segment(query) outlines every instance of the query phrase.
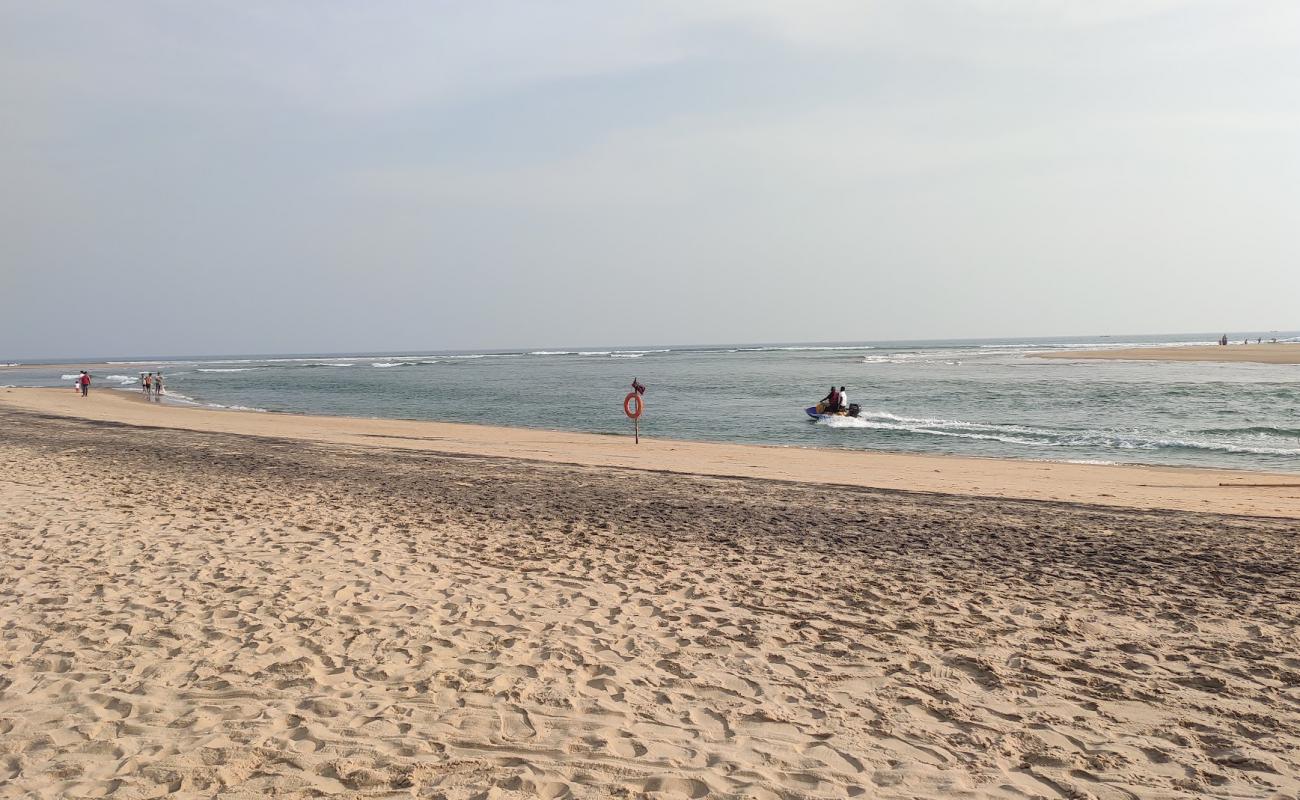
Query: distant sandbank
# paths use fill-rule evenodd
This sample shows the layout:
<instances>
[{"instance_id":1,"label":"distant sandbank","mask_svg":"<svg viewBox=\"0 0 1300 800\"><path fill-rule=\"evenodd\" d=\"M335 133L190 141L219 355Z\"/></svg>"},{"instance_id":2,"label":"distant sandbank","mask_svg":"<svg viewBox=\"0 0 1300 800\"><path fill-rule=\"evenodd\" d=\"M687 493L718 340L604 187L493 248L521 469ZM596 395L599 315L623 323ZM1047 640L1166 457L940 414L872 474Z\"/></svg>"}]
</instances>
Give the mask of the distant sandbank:
<instances>
[{"instance_id":1,"label":"distant sandbank","mask_svg":"<svg viewBox=\"0 0 1300 800\"><path fill-rule=\"evenodd\" d=\"M1154 361L1263 363L1270 364L1300 364L1300 343L1260 343L1262 344L1204 345L1165 347L1144 347L1081 351L1057 351L1033 354L1033 357L1068 359L1111 360L1150 360Z\"/></svg>"}]
</instances>

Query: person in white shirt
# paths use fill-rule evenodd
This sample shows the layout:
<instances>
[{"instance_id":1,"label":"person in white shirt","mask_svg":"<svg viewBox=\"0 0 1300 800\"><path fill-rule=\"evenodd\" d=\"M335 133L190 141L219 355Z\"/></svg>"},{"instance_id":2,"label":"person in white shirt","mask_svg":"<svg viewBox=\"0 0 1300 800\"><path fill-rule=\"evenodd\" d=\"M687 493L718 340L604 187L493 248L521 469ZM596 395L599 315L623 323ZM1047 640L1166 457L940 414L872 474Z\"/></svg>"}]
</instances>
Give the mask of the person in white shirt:
<instances>
[{"instance_id":1,"label":"person in white shirt","mask_svg":"<svg viewBox=\"0 0 1300 800\"><path fill-rule=\"evenodd\" d=\"M850 404L849 398L844 387L842 385L839 389L839 408L846 412L848 411Z\"/></svg>"}]
</instances>

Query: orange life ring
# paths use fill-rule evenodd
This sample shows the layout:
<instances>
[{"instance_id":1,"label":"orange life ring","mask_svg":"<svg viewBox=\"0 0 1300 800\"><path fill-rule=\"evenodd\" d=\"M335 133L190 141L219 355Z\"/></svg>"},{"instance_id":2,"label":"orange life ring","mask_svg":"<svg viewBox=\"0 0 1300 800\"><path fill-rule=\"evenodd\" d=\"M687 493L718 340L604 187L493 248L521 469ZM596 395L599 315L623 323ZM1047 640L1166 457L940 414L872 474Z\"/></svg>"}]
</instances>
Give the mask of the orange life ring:
<instances>
[{"instance_id":1,"label":"orange life ring","mask_svg":"<svg viewBox=\"0 0 1300 800\"><path fill-rule=\"evenodd\" d=\"M644 402L641 396L637 392L633 391L627 394L623 402L623 408L626 415L633 420L638 420L643 411L644 406ZM635 411L630 407L635 403Z\"/></svg>"}]
</instances>

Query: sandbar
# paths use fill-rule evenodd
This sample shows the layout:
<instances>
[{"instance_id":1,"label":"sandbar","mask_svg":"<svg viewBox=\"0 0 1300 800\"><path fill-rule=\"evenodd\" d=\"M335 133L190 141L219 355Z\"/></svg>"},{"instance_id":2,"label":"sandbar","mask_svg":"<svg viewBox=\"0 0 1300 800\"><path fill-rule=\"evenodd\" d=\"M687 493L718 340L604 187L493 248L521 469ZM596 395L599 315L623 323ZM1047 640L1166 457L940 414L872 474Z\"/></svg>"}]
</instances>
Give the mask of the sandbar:
<instances>
[{"instance_id":1,"label":"sandbar","mask_svg":"<svg viewBox=\"0 0 1300 800\"><path fill-rule=\"evenodd\" d=\"M1129 360L1195 362L1230 362L1280 364L1286 365L1300 364L1300 343L1263 343L1259 344L1197 345L1166 347L1143 347L1077 351L1059 351L1031 354L1031 357L1088 360Z\"/></svg>"}]
</instances>

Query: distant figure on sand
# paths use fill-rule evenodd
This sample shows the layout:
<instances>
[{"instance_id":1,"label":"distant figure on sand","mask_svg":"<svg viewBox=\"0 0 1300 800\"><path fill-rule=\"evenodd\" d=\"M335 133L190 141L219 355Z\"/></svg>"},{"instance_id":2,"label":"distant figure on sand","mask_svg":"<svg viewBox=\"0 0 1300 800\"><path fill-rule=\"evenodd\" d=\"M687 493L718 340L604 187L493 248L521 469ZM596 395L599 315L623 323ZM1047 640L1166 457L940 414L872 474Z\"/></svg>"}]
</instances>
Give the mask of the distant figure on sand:
<instances>
[{"instance_id":1,"label":"distant figure on sand","mask_svg":"<svg viewBox=\"0 0 1300 800\"><path fill-rule=\"evenodd\" d=\"M146 399L150 399L152 388L152 373L141 374L141 383L142 391Z\"/></svg>"},{"instance_id":2,"label":"distant figure on sand","mask_svg":"<svg viewBox=\"0 0 1300 800\"><path fill-rule=\"evenodd\" d=\"M153 388L155 402L161 402L161 397L164 392L163 381L163 376L161 372L155 374Z\"/></svg>"},{"instance_id":3,"label":"distant figure on sand","mask_svg":"<svg viewBox=\"0 0 1300 800\"><path fill-rule=\"evenodd\" d=\"M91 379L90 375L86 371L82 370L80 373L79 381L81 389L81 393L83 397L87 397Z\"/></svg>"},{"instance_id":4,"label":"distant figure on sand","mask_svg":"<svg viewBox=\"0 0 1300 800\"><path fill-rule=\"evenodd\" d=\"M1221 346L1228 346L1228 338L1225 333L1220 339L1218 343Z\"/></svg>"}]
</instances>

